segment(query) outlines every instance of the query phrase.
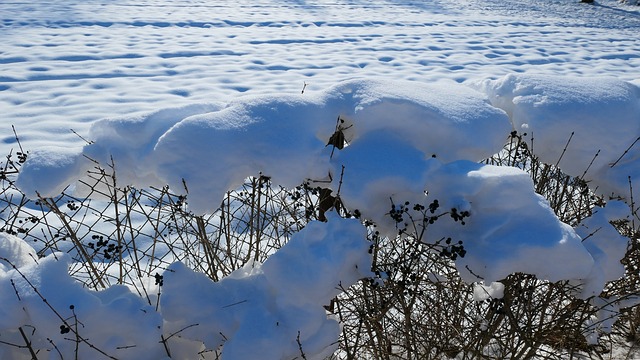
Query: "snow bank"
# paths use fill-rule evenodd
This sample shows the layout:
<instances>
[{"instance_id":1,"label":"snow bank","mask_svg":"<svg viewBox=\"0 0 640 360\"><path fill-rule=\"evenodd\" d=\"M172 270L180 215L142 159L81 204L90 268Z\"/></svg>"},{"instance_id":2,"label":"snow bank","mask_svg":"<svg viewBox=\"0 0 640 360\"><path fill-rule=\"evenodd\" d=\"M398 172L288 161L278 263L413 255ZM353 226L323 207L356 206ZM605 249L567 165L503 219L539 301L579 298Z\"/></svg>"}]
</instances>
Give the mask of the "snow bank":
<instances>
[{"instance_id":1,"label":"snow bank","mask_svg":"<svg viewBox=\"0 0 640 360\"><path fill-rule=\"evenodd\" d=\"M485 91L494 105L506 111L512 121L514 129L521 133L526 133L527 143L532 144L533 152L544 162L558 165L564 172L573 176L583 176L599 194L629 197L629 175L634 182L640 179L640 167L636 165L640 159L640 142L636 143L640 136L640 88L634 84L610 78L575 78L534 75L509 75L500 79L471 83L477 88Z\"/></svg>"}]
</instances>

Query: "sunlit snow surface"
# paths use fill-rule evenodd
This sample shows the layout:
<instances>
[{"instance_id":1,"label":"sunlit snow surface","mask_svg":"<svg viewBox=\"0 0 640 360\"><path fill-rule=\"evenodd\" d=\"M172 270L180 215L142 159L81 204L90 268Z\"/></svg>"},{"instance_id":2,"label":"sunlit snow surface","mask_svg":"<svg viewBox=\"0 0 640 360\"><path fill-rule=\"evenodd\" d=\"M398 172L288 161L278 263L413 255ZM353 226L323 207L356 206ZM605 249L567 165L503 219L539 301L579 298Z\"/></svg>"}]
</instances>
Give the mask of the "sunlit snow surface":
<instances>
[{"instance_id":1,"label":"sunlit snow surface","mask_svg":"<svg viewBox=\"0 0 640 360\"><path fill-rule=\"evenodd\" d=\"M161 359L164 353L158 346L158 339L162 333L162 316L137 295L124 285L114 285L103 291L89 291L68 275L68 266L71 259L69 255L59 253L36 261L37 256L35 250L19 238L3 233L0 237L0 257L2 261L0 268L0 300L2 304L0 308L0 328L4 341L13 342L20 338L17 329L33 326L39 333L31 338L33 349L51 349L51 344L55 342L61 354L76 354L75 343L64 340L70 336L61 331L61 326L73 327L86 338L90 340L94 348L90 348L83 342L78 344L78 358L92 358L99 356L95 349L112 354L117 353L120 359ZM25 355L22 349L10 346L1 346L0 357L4 359L23 359ZM5 259L10 260L17 270L8 265Z\"/></svg>"},{"instance_id":2,"label":"sunlit snow surface","mask_svg":"<svg viewBox=\"0 0 640 360\"><path fill-rule=\"evenodd\" d=\"M621 110L617 125L639 135L636 117L623 109L635 110L640 102L638 86L618 80L600 81L608 89L625 89L592 99L593 82L566 77L564 83L534 76L519 75L481 83L489 97L466 85L448 82L428 85L407 81L346 81L314 95L247 96L223 105L192 106L159 111L147 116L97 122L90 133L96 143L85 146L81 155L37 153L23 167L17 183L28 195L51 195L95 165L84 157L118 163L119 181L139 186L167 183L177 190L184 181L189 186L189 208L196 213L213 212L225 192L241 185L245 177L261 173L280 185L293 186L307 180L324 180L351 209L359 209L364 217L375 221L383 236L396 236L397 227L388 214L393 203L424 204L437 200L444 209L470 213L464 224L452 217L444 217L427 229L428 242L451 236L464 244L467 254L455 263L464 280L491 283L518 271L553 281L572 280L584 284L582 297L598 295L606 282L622 276L619 260L626 250L626 242L607 221L623 216L620 202L599 211L577 231L559 221L543 197L535 193L530 175L516 168L485 165L476 162L501 150L504 140L521 119L509 106L526 106L526 100L507 95L520 90L522 82L535 90L535 111L525 112L527 121L549 142L540 154L567 144L561 133L576 128L587 139L597 138L602 149L619 148L619 132L609 136L598 128L581 125L587 115L594 124L608 121L608 115ZM363 227L355 220L341 219L332 213L327 224L312 223L297 236L311 241L299 242L295 238L264 263L263 273L249 274L215 283L177 263L167 271L162 313L167 331L177 331L201 318L206 324L183 331L184 348L197 352L201 340L210 349L225 343L224 355L236 360L258 353L276 359L296 355L292 329L304 329L308 355L323 354L337 338L340 328L325 317L322 307L338 283L346 286L355 282L354 272L366 277L367 253ZM606 167L616 161L616 152L601 151L602 167L618 180L636 176L625 167ZM340 150L326 144L336 127L342 127L349 144ZM587 164L593 156L587 151L565 152L573 164ZM226 310L225 305L251 301L251 309ZM626 163L637 164L637 150L633 149L623 156ZM585 112L581 99L598 111ZM488 288L490 296L499 296L499 288ZM561 110L563 118L550 121ZM356 246L340 248L352 240ZM568 83L573 97L565 95Z\"/></svg>"},{"instance_id":3,"label":"sunlit snow surface","mask_svg":"<svg viewBox=\"0 0 640 360\"><path fill-rule=\"evenodd\" d=\"M313 93L350 78L406 79L429 83L441 79L467 80L523 72L585 76L605 75L624 80L637 80L640 66L637 35L640 19L638 8L611 0L603 0L592 6L557 0L532 3L511 0L453 1L250 1L71 1L0 1L0 149L3 154L14 144L10 126L15 124L25 146L30 150L42 145L81 146L83 142L68 129L87 135L88 126L97 119L189 104L231 99L246 93L265 93L277 95L299 94L307 82L306 92Z\"/></svg>"},{"instance_id":4,"label":"sunlit snow surface","mask_svg":"<svg viewBox=\"0 0 640 360\"><path fill-rule=\"evenodd\" d=\"M326 185L340 191L343 202L378 223L383 234L392 235L397 229L386 215L393 201L427 204L437 198L443 207L471 213L464 226L447 218L428 228L432 240L453 234L464 243L468 255L456 262L465 281L485 280L475 297L499 297L503 289L495 282L513 272L529 272L546 279L582 281L584 297L597 295L606 281L619 277L626 243L606 221L624 216L624 203L611 203L575 230L558 220L544 199L535 193L529 175L517 169L481 165L476 162L499 151L510 131L526 132L538 156L574 175L583 175L601 193L627 196L625 184L638 175L639 146L631 146L640 133L639 52L637 48L638 9L611 1L588 5L553 1L530 4L508 0L457 2L252 2L251 6L235 2L66 2L62 3L4 2L0 6L0 69L1 151L16 147L13 124L29 157L18 183L28 194L54 195L92 166L79 152L106 163L113 158L122 184L171 186L178 191L187 182L193 212L213 211L223 193L260 171L281 185L294 186L307 179L333 179ZM56 262L52 255L34 264L30 246L3 235L0 255L12 261L58 309L72 309L88 323L83 333L101 341L94 344L127 358L159 358L164 353L158 342L161 320L165 335L182 330L183 339L171 346L188 358L201 350L201 342L213 348L226 338L225 359L297 357L295 337L299 329L309 358L330 352L339 333L336 322L326 317L322 306L335 294L336 280L346 286L367 275L364 228L356 221L329 215L329 223L312 223L261 267L243 270L216 284L177 263L168 270L160 313L153 310L121 286L99 293L83 290L66 275L66 256ZM23 316L54 335L60 323L15 269L3 263L0 272L3 302L34 309L0 316L0 329L15 329ZM349 146L335 151L326 143L342 119ZM12 279L25 299L18 305ZM121 334L100 332L118 326ZM80 136L96 143L87 147ZM116 305L119 316L109 315Z\"/></svg>"},{"instance_id":5,"label":"sunlit snow surface","mask_svg":"<svg viewBox=\"0 0 640 360\"><path fill-rule=\"evenodd\" d=\"M365 230L356 219L346 220L340 219L334 214L329 214L329 223L312 222L262 265L247 272L242 269L214 285L204 274L197 274L180 263L173 264L167 271L162 306L166 332L174 332L192 324L200 324L182 332L182 338L202 341L210 350L224 345L224 359L248 359L258 357L264 359L292 359L300 353L296 338L304 345L306 353L314 357L323 358L336 350L340 329L337 320L328 318L322 305L328 305L334 297L338 295L340 286L350 286L362 278L373 275L369 271L371 260L367 252L369 244L365 239Z\"/></svg>"}]
</instances>

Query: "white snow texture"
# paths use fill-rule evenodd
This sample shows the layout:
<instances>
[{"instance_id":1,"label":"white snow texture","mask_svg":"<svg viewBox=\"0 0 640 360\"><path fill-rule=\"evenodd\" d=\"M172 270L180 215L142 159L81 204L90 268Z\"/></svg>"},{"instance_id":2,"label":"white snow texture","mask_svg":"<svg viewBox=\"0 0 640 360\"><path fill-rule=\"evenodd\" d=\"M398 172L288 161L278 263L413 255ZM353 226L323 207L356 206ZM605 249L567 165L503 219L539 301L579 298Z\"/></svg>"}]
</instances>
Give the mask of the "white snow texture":
<instances>
[{"instance_id":1,"label":"white snow texture","mask_svg":"<svg viewBox=\"0 0 640 360\"><path fill-rule=\"evenodd\" d=\"M625 274L621 262L628 242L609 222L629 215L630 183L637 186L640 173L640 89L638 43L640 12L630 1L600 0L588 5L558 0L525 3L519 0L411 1L407 0L317 1L70 0L0 1L0 152L5 155L21 146L30 153L16 184L31 197L57 195L63 190L82 196L88 193L80 182L95 165L87 157L116 168L118 184L142 187L170 185L172 192L188 192L188 208L197 214L216 210L225 192L236 187L249 176L268 175L274 184L292 187L308 180L337 191L345 205L374 221L383 235L396 236L399 229L388 214L393 204L440 204L439 211L469 212L464 225L445 215L429 227L424 240L434 242L449 237L462 243L467 254L455 261L461 277L474 285L476 301L503 297L504 285L499 281L512 272L526 272L551 281L568 280L580 286L582 298L590 297L603 313L584 324L590 342L597 341L598 330L611 330L615 310L638 303L640 299L602 299L598 297L606 283ZM199 351L220 349L224 360L298 358L319 359L335 350L341 326L323 309L339 291L371 275L366 230L358 221L327 213L328 221L310 223L263 264L251 264L216 283L176 262L165 272L158 309L125 286L114 286L102 291L86 290L68 274L69 254L57 253L39 259L32 246L19 238L0 232L0 359L32 359L27 350L6 344L24 344L23 330L41 357L73 359L91 359L104 354L120 359L169 359L161 340L166 338L172 359L197 359ZM591 190L617 199L596 210L575 229L559 221L544 198L535 193L529 174L514 168L483 165L478 162L500 151L511 131L517 131L542 161L557 165L567 174L583 177ZM326 145L336 130L342 131L348 144L341 150Z\"/></svg>"},{"instance_id":2,"label":"white snow texture","mask_svg":"<svg viewBox=\"0 0 640 360\"><path fill-rule=\"evenodd\" d=\"M262 174L271 177L274 183L292 187L308 180L333 179L329 186L336 191L341 180L340 197L346 205L376 222L383 235L396 236L395 222L387 215L392 202L426 205L436 199L443 208L470 213L464 224L445 216L427 229L431 242L449 236L465 244L466 256L455 261L461 276L468 282L482 281L490 287L478 285L476 298L501 297L498 281L513 272L526 272L551 281L572 280L584 284L583 298L599 294L606 282L622 276L620 261L627 243L607 221L621 214L619 202L598 212L577 231L559 221L543 197L535 193L529 175L516 168L483 165L477 162L500 151L510 131L528 132L535 140L534 152L544 161L556 163L573 131L573 137L558 166L570 174L581 175L594 158L593 143L601 150L585 177L603 191L625 198L625 180L636 177L638 152L634 147L618 160L640 132L638 87L624 81L509 75L501 79L478 81L469 86L451 83L425 85L413 82L347 81L315 95L279 96L245 96L227 104L199 105L158 111L144 117L98 121L89 135L96 141L76 156L33 156L25 165L17 183L29 194L54 195L69 179L78 178L93 164L82 159L84 155L103 162L114 159L120 182L139 186L167 183L179 192L184 178L189 190L189 207L197 214L215 210L226 191L236 188L247 176ZM359 222L330 215L328 223L312 223L261 266L215 283L177 263L167 270L160 314L151 311L130 323L131 329L164 319L164 333L181 332L181 344L174 339L171 348L186 355L224 344L224 359L243 359L260 354L261 358L281 359L298 354L297 330L308 357L330 354L340 332L338 324L326 316L323 308L337 292L336 285L348 286L369 275L364 228ZM24 269L53 268L64 279L64 263L47 258L38 265L29 265ZM348 143L341 151L326 143L337 128L342 130ZM108 306L101 293L76 291L77 295ZM19 264L29 263L19 250L14 257ZM61 283L70 289L77 289L68 278ZM20 322L1 320L5 329ZM16 302L15 296L6 290L6 301ZM603 126L614 114L616 126ZM45 276L41 271L30 270L35 278ZM105 348L123 343L110 339ZM38 284L43 292L48 291L44 280ZM30 314L35 322L43 312ZM598 234L589 236L596 226Z\"/></svg>"}]
</instances>

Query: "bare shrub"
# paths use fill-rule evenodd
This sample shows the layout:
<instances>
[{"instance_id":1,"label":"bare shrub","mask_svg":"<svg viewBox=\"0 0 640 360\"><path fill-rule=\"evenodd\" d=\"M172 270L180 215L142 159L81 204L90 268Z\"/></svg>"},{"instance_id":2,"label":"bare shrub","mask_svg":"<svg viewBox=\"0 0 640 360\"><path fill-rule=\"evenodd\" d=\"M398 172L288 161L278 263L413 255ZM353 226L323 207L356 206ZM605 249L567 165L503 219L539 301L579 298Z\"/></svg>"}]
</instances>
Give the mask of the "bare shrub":
<instances>
[{"instance_id":1,"label":"bare shrub","mask_svg":"<svg viewBox=\"0 0 640 360\"><path fill-rule=\"evenodd\" d=\"M527 359L604 358L616 347L632 348L639 343L640 311L636 301L640 294L640 250L637 206L631 199L631 220L613 224L632 241L623 262L627 270L625 277L608 285L598 301L576 299L577 285L569 282L550 283L527 274L513 274L502 280L505 295L499 299L488 297L480 302L474 298L475 284L466 284L458 275L454 262L467 251L455 238L429 239L427 227L441 216L465 216L441 210L435 200L428 206L405 203L391 204L389 216L401 219L397 238L381 237L371 221L360 219L368 228L374 276L346 289L326 307L329 314L339 319L343 327L340 350L331 357L338 359L374 358L379 359ZM162 282L161 274L169 264L179 261L217 281L237 269L262 262L281 247L311 220L323 220L325 211L338 211L343 216L360 216L356 209L350 212L337 195L307 183L290 190L274 185L262 174L248 178L240 188L228 192L215 213L199 216L188 211L188 183L182 189L156 188L139 189L118 183L114 164L97 164L81 182L89 191L89 197L76 198L68 190L53 198L28 200L13 182L28 154L21 150L0 163L0 230L21 237L34 246L40 257L59 252L69 253L74 260L69 274L90 288L102 289L115 284L125 284L157 307L159 294L150 292L149 281ZM546 197L561 220L575 227L589 216L594 206L605 204L607 200L592 193L583 177L564 175L557 165L540 163L520 135L513 132L502 152L485 161L489 164L518 167L531 174L537 192ZM603 334L594 318L608 310L615 322L609 334ZM24 351L30 352L29 329L21 329ZM595 332L601 336L598 343L588 340Z\"/></svg>"}]
</instances>

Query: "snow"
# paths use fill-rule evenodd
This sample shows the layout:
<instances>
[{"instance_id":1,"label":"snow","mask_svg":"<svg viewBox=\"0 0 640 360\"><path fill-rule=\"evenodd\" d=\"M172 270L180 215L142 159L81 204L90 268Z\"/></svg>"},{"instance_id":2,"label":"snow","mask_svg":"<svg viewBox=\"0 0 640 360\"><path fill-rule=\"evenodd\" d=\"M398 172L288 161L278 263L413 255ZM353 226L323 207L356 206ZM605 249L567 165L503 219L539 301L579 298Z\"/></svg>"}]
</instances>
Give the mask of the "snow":
<instances>
[{"instance_id":1,"label":"snow","mask_svg":"<svg viewBox=\"0 0 640 360\"><path fill-rule=\"evenodd\" d=\"M430 174L427 187L430 199L437 199L444 209L455 208L471 212L464 225L450 217L440 219L427 231L433 240L449 237L456 241L461 241L468 254L455 262L462 277L469 282L482 280L489 283L505 278L508 274L519 272L535 274L541 278L556 281L563 279L585 279L593 267L592 256L581 243L581 239L571 227L559 221L546 201L533 191L533 183L528 174L516 168L490 166L467 161L458 161L442 166Z\"/></svg>"},{"instance_id":2,"label":"snow","mask_svg":"<svg viewBox=\"0 0 640 360\"><path fill-rule=\"evenodd\" d=\"M47 147L43 147L30 152L29 156L31 159L22 167L27 173L32 172L42 174L41 176L23 177L20 181L20 186L26 190L31 189L29 196L33 198L37 198L39 193L43 196L51 196L51 194L60 194L68 185L76 180L79 173L83 170L80 166L77 152L66 149Z\"/></svg>"},{"instance_id":3,"label":"snow","mask_svg":"<svg viewBox=\"0 0 640 360\"><path fill-rule=\"evenodd\" d=\"M357 220L340 219L336 214L328 214L328 223L312 222L262 265L256 264L252 269L242 269L217 283L179 263L175 263L164 273L159 312L125 286L116 284L102 291L86 290L68 274L69 255L57 253L35 261L35 250L22 240L12 235L1 234L0 302L2 301L0 326L3 336L17 336L17 328L26 327L34 331L33 348L54 352L52 344L64 355L75 354L75 335L80 336L78 358L94 358L98 351L119 359L160 359L166 357L160 335L167 334L171 355L183 358L196 358L204 345L213 350L224 343L224 357L230 359L262 358L267 359L291 358L300 355L300 345L308 358L322 358L336 350L340 329L338 322L326 316L324 308L340 291L341 286L347 288L359 280L373 275L369 270L371 262L365 230ZM17 359L26 353L19 348L1 347L3 358ZM61 332L61 326L72 327L72 335Z\"/></svg>"},{"instance_id":4,"label":"snow","mask_svg":"<svg viewBox=\"0 0 640 360\"><path fill-rule=\"evenodd\" d=\"M17 267L23 267L35 264L38 257L34 249L21 239L17 237L5 234L0 234L2 241L0 244L0 257L11 260L13 265ZM11 268L7 263L0 263L0 271L4 274Z\"/></svg>"},{"instance_id":5,"label":"snow","mask_svg":"<svg viewBox=\"0 0 640 360\"><path fill-rule=\"evenodd\" d=\"M483 301L489 299L499 299L503 298L504 294L504 285L499 282L493 282L488 285L478 284L474 286L473 296L475 301Z\"/></svg>"},{"instance_id":6,"label":"snow","mask_svg":"<svg viewBox=\"0 0 640 360\"><path fill-rule=\"evenodd\" d=\"M624 267L620 262L627 250L628 244L628 239L620 234L609 222L615 220L627 219L629 206L621 201L612 201L607 204L605 208L598 208L594 209L594 214L583 222L576 230L577 234L582 237L584 245L592 255L596 264L588 278L582 291L584 297L595 296L599 294L604 287L606 282L621 278L624 274Z\"/></svg>"},{"instance_id":7,"label":"snow","mask_svg":"<svg viewBox=\"0 0 640 360\"><path fill-rule=\"evenodd\" d=\"M300 355L298 339L307 357L320 359L336 350L340 328L336 320L327 317L324 308L340 291L339 286L347 288L362 278L373 276L370 272L371 260L367 251L369 244L365 239L365 230L356 219L347 220L341 219L334 214L328 214L328 223L313 222L298 233L283 247L261 266L257 265L249 271L243 269L215 283L202 274L197 274L180 263L175 263L165 272L164 289L161 300L166 332L172 333L194 324L198 324L180 332L181 338L202 341L210 350L224 344L224 358L236 359L259 358L270 359L293 358ZM190 354L184 358L194 358L201 349L195 341Z\"/></svg>"},{"instance_id":8,"label":"snow","mask_svg":"<svg viewBox=\"0 0 640 360\"><path fill-rule=\"evenodd\" d=\"M451 235L463 243L469 255L457 262L461 275L468 281L497 281L514 272L532 273L551 281L586 278L592 267L592 258L573 229L559 221L542 197L534 193L532 181L526 173L514 168L481 165L476 162L499 151L512 127L503 112L491 106L483 95L459 84L427 85L404 82L349 81L333 87L315 97L301 95L241 97L218 111L207 112L208 107L167 110L186 117L162 133L168 124L156 114L140 119L97 122L90 134L96 143L87 146L76 162L80 162L86 156L104 163L112 161L125 171L117 175L121 185L144 186L151 176L157 176L152 184L166 184L180 192L189 191L189 208L196 213L214 212L227 191L237 188L247 176L261 174L271 177L274 183L291 188L307 180L323 180L330 174L335 192L340 187L341 200L351 209L360 209L363 216L376 222L385 236L396 236L395 222L388 216L389 200L414 204L438 200L445 209L454 208L472 213L467 226L458 226L457 221L447 218L434 225L429 233L431 242ZM28 194L55 195L27 186L45 177L37 168L27 166L19 176L18 185ZM344 132L349 144L341 151L326 145L336 127L336 117L347 119ZM113 138L119 133L141 133L141 143L156 143L152 146L128 146ZM48 185L57 190L64 186L50 179ZM85 172L95 165L92 161L85 160ZM551 89L544 95L556 96ZM125 137L124 143L136 143Z\"/></svg>"},{"instance_id":9,"label":"snow","mask_svg":"<svg viewBox=\"0 0 640 360\"><path fill-rule=\"evenodd\" d=\"M319 91L349 78L388 80L401 79L429 83L445 79L458 81L526 72L580 77L607 76L625 80L636 80L640 61L637 51L638 8L611 0L603 0L592 6L579 6L559 0L525 5L516 1L434 1L427 3L407 1L376 1L354 3L349 1L279 2L269 0L253 1L250 6L227 0L218 1L214 4L198 1L158 1L154 0L105 2L91 0L56 2L1 2L2 40L0 59L0 106L5 126L16 125L23 142L29 150L46 145L79 148L84 142L69 131L70 127L85 137L91 124L100 119L149 112L162 108L232 99L241 94L263 94L288 95L300 93L306 81L306 93ZM13 145L10 129L5 127L7 133L0 143L2 154Z\"/></svg>"},{"instance_id":10,"label":"snow","mask_svg":"<svg viewBox=\"0 0 640 360\"><path fill-rule=\"evenodd\" d=\"M364 218L375 221L381 234L395 237L403 224L388 216L393 206L440 203L423 241L438 242L450 237L466 251L454 262L464 280L475 284L474 299L500 298L505 287L498 281L515 272L526 272L550 281L569 280L581 286L581 298L599 295L606 283L623 275L621 260L628 242L608 223L629 214L630 182L640 178L640 84L636 34L640 21L637 8L605 0L591 7L557 1L531 4L508 0L437 1L427 4L400 1L285 3L264 0L245 6L236 2L152 1L89 2L0 3L3 42L0 46L0 103L6 135L0 138L0 151L7 153L18 145L9 125L15 125L23 148L30 153L16 184L29 196L53 196L69 186L80 196L88 193L80 183L96 162L115 168L120 186L169 186L177 193L188 193L188 209L199 214L215 211L227 191L237 188L247 176L266 175L276 184L291 188L305 181L331 188L350 210L358 209ZM84 289L68 275L69 255L56 253L36 261L34 248L17 238L0 232L0 332L20 344L19 327L34 330L34 347L71 357L78 345L80 358L93 358L96 350L77 338L75 332L101 351L121 359L159 359L168 356L161 342L164 335L174 358L195 358L199 352L223 347L224 359L299 357L321 358L335 350L341 326L323 309L341 290L371 275L365 226L328 212L328 223L312 222L263 264L251 264L216 283L176 262L165 273L158 310L121 285L98 292ZM479 164L481 160L499 152L511 131L521 133L537 157L571 175L583 177L593 191L623 200L610 201L575 229L561 222L534 188L529 175L519 169ZM0 346L0 358L19 358L27 353L15 347ZM584 326L610 329L604 313ZM342 150L328 143L337 130L345 136ZM61 327L75 324L82 324L65 335ZM615 312L621 305L614 301L605 308Z\"/></svg>"},{"instance_id":11,"label":"snow","mask_svg":"<svg viewBox=\"0 0 640 360\"><path fill-rule=\"evenodd\" d=\"M629 198L629 178L640 179L640 169L635 165L640 156L640 146L633 146L640 136L640 88L630 83L611 78L570 78L545 75L509 75L497 80L486 80L479 85L488 95L492 103L509 114L515 130L527 134L526 141L533 144L533 151L543 162L558 165L565 173L575 176L582 176L601 194Z\"/></svg>"},{"instance_id":12,"label":"snow","mask_svg":"<svg viewBox=\"0 0 640 360\"><path fill-rule=\"evenodd\" d=\"M0 278L0 300L3 305L0 309L0 328L5 342L24 343L18 334L18 329L34 334L31 339L34 350L45 349L52 353L54 344L63 355L74 354L77 345L79 358L94 358L99 351L121 359L162 358L163 354L158 344L162 328L162 317L140 297L132 293L127 286L115 285L98 292L85 289L67 273L71 259L68 255L57 253L35 261L35 251L21 239L7 234L0 234L2 244ZM13 359L30 358L24 349L4 345L0 350L2 358ZM63 325L74 330L65 333L61 331Z\"/></svg>"}]
</instances>

